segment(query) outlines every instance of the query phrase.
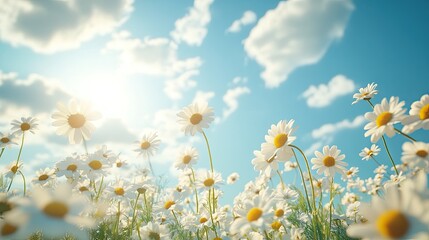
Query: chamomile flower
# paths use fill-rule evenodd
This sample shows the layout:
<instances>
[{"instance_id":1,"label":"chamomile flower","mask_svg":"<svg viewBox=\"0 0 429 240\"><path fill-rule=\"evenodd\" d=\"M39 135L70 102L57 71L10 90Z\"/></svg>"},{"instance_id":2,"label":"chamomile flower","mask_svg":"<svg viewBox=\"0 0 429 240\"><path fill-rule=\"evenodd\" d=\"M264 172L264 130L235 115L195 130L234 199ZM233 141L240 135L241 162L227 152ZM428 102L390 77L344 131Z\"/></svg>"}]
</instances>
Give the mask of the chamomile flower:
<instances>
[{"instance_id":1,"label":"chamomile flower","mask_svg":"<svg viewBox=\"0 0 429 240\"><path fill-rule=\"evenodd\" d=\"M136 191L135 187L130 183L124 180L121 180L117 179L117 180L109 185L106 189L106 191L109 195L111 199L122 200L128 200L135 199Z\"/></svg>"},{"instance_id":2,"label":"chamomile flower","mask_svg":"<svg viewBox=\"0 0 429 240\"><path fill-rule=\"evenodd\" d=\"M254 151L255 158L253 159L252 160L252 165L254 165L254 169L260 171L260 173L268 177L272 176L274 172L278 170L278 163L279 161L277 156L275 155L268 156L263 154L261 151Z\"/></svg>"},{"instance_id":3,"label":"chamomile flower","mask_svg":"<svg viewBox=\"0 0 429 240\"><path fill-rule=\"evenodd\" d=\"M429 143L419 142L405 142L402 146L402 150L403 150L401 159L403 163L406 163L414 167L419 167L424 168L428 166L429 164Z\"/></svg>"},{"instance_id":4,"label":"chamomile flower","mask_svg":"<svg viewBox=\"0 0 429 240\"><path fill-rule=\"evenodd\" d=\"M11 124L12 125L12 129L11 129L14 133L15 134L20 135L28 131L34 134L34 132L37 128L38 124L37 123L37 119L32 117L26 117L28 118L22 117L21 116L21 120L13 120Z\"/></svg>"},{"instance_id":5,"label":"chamomile flower","mask_svg":"<svg viewBox=\"0 0 429 240\"><path fill-rule=\"evenodd\" d=\"M149 222L148 224L144 226L139 229L141 235L141 239L156 240L165 240L170 239L169 235L169 231L167 227L168 226L158 224L158 223L153 222Z\"/></svg>"},{"instance_id":6,"label":"chamomile flower","mask_svg":"<svg viewBox=\"0 0 429 240\"><path fill-rule=\"evenodd\" d=\"M210 123L214 120L214 113L212 108L208 106L207 102L201 102L199 103L193 103L188 106L183 108L177 115L179 117L178 122L182 125L182 129L185 134L195 135L196 132L202 132L204 128L208 128Z\"/></svg>"},{"instance_id":7,"label":"chamomile flower","mask_svg":"<svg viewBox=\"0 0 429 240\"><path fill-rule=\"evenodd\" d=\"M368 161L371 157L376 156L378 155L381 150L376 144L371 144L373 145L369 148L365 147L358 156L362 157L362 160L364 160Z\"/></svg>"},{"instance_id":8,"label":"chamomile flower","mask_svg":"<svg viewBox=\"0 0 429 240\"><path fill-rule=\"evenodd\" d=\"M263 190L258 195L251 199L246 199L241 207L236 209L236 215L237 217L232 224L230 230L232 234L239 234L242 236L254 228L262 231L271 226L269 226L273 217L273 214L271 210L273 206L272 197L270 191Z\"/></svg>"},{"instance_id":9,"label":"chamomile flower","mask_svg":"<svg viewBox=\"0 0 429 240\"><path fill-rule=\"evenodd\" d=\"M38 171L36 171L36 175L34 179L33 177L32 183L35 184L39 184L43 186L47 185L47 184L55 179L55 169L46 168Z\"/></svg>"},{"instance_id":10,"label":"chamomile flower","mask_svg":"<svg viewBox=\"0 0 429 240\"><path fill-rule=\"evenodd\" d=\"M113 159L109 158L105 158L100 152L95 152L97 153L92 153L83 157L82 168L83 170L82 175L84 175L93 180L98 177L101 176L106 176L113 163L112 162Z\"/></svg>"},{"instance_id":11,"label":"chamomile flower","mask_svg":"<svg viewBox=\"0 0 429 240\"><path fill-rule=\"evenodd\" d=\"M361 100L369 100L377 94L379 92L375 89L377 86L377 84L373 83L369 84L364 88L360 88L359 90L359 93L355 93L353 96L353 98L357 99L351 104L354 104Z\"/></svg>"},{"instance_id":12,"label":"chamomile flower","mask_svg":"<svg viewBox=\"0 0 429 240\"><path fill-rule=\"evenodd\" d=\"M185 170L190 168L197 163L198 155L198 151L193 147L187 147L182 151L177 159L174 164L177 169Z\"/></svg>"},{"instance_id":13,"label":"chamomile flower","mask_svg":"<svg viewBox=\"0 0 429 240\"><path fill-rule=\"evenodd\" d=\"M56 163L56 166L57 170L56 175L59 177L64 176L71 179L77 179L80 175L80 171L82 168L81 163L82 165L82 160L79 155L78 156L76 153L71 156L67 157L63 160L61 161Z\"/></svg>"},{"instance_id":14,"label":"chamomile flower","mask_svg":"<svg viewBox=\"0 0 429 240\"><path fill-rule=\"evenodd\" d=\"M227 184L234 184L239 178L240 177L238 173L236 172L234 172L230 174L227 179Z\"/></svg>"},{"instance_id":15,"label":"chamomile flower","mask_svg":"<svg viewBox=\"0 0 429 240\"><path fill-rule=\"evenodd\" d=\"M214 188L218 188L223 182L222 178L220 173L216 172L212 172L208 170L204 171L200 171L198 172L196 182L197 188L204 190L208 190Z\"/></svg>"},{"instance_id":16,"label":"chamomile flower","mask_svg":"<svg viewBox=\"0 0 429 240\"><path fill-rule=\"evenodd\" d=\"M0 132L0 148L12 147L10 146L13 145L17 145L16 141L16 137L15 134L11 133L8 133L4 134Z\"/></svg>"},{"instance_id":17,"label":"chamomile flower","mask_svg":"<svg viewBox=\"0 0 429 240\"><path fill-rule=\"evenodd\" d=\"M423 199L408 188L401 189L401 191L395 186L388 188L383 199L378 196L373 196L371 204L361 203L359 212L367 221L362 224L354 224L348 227L347 232L349 236L370 239L415 239L421 237L420 239L427 239L429 236L429 213L427 207L427 199Z\"/></svg>"},{"instance_id":18,"label":"chamomile flower","mask_svg":"<svg viewBox=\"0 0 429 240\"><path fill-rule=\"evenodd\" d=\"M57 112L52 113L52 118L54 119L53 126L58 127L56 133L59 135L67 135L71 144L78 144L82 142L82 140L86 140L90 139L92 132L96 129L92 122L101 118L101 115L97 112L93 111L89 105L85 103L78 103L75 99L69 100L68 107L62 103L57 103Z\"/></svg>"},{"instance_id":19,"label":"chamomile flower","mask_svg":"<svg viewBox=\"0 0 429 240\"><path fill-rule=\"evenodd\" d=\"M412 104L409 112L409 116L407 116L402 120L402 124L406 125L402 128L405 133L410 133L418 129L422 128L428 131L429 127L429 94L426 94L421 97L420 101L417 101Z\"/></svg>"},{"instance_id":20,"label":"chamomile flower","mask_svg":"<svg viewBox=\"0 0 429 240\"><path fill-rule=\"evenodd\" d=\"M22 162L19 162L18 165L15 161L6 166L5 171L3 173L4 177L11 179L14 178L18 171L20 171L22 168Z\"/></svg>"},{"instance_id":21,"label":"chamomile flower","mask_svg":"<svg viewBox=\"0 0 429 240\"><path fill-rule=\"evenodd\" d=\"M313 165L312 169L317 169L317 173L320 174L324 173L328 177L334 177L336 172L344 176L346 169L347 163L343 162L345 155L343 154L340 155L341 151L337 149L337 146L331 146L333 147L325 146L323 147L323 151L322 153L318 151L315 152L316 158L312 158L311 161L314 165Z\"/></svg>"},{"instance_id":22,"label":"chamomile flower","mask_svg":"<svg viewBox=\"0 0 429 240\"><path fill-rule=\"evenodd\" d=\"M138 141L134 142L139 146L133 151L138 152L139 157L142 154L143 158L147 159L154 155L155 153L158 149L160 142L159 138L158 140L158 135L156 131L149 131L145 133L144 133L140 141Z\"/></svg>"},{"instance_id":23,"label":"chamomile flower","mask_svg":"<svg viewBox=\"0 0 429 240\"><path fill-rule=\"evenodd\" d=\"M273 124L269 130L267 135L265 137L266 142L261 145L261 152L269 158L275 154L278 160L279 161L286 161L290 159L293 155L292 148L288 145L292 144L296 137L292 135L294 131L293 125L294 121L293 119L288 122L284 120L280 120L276 125Z\"/></svg>"},{"instance_id":24,"label":"chamomile flower","mask_svg":"<svg viewBox=\"0 0 429 240\"><path fill-rule=\"evenodd\" d=\"M20 209L16 209L9 211L2 215L2 218L0 218L0 239L8 240L11 239L11 240L18 239L26 239L28 238L30 234L26 230L26 225L28 221L29 217L28 216L25 212Z\"/></svg>"},{"instance_id":25,"label":"chamomile flower","mask_svg":"<svg viewBox=\"0 0 429 240\"><path fill-rule=\"evenodd\" d=\"M297 168L298 166L296 162L288 161L289 162L285 162L284 167L284 171L287 172L291 171Z\"/></svg>"},{"instance_id":26,"label":"chamomile flower","mask_svg":"<svg viewBox=\"0 0 429 240\"><path fill-rule=\"evenodd\" d=\"M376 142L385 134L390 137L394 137L395 132L393 124L400 122L404 118L404 114L406 110L402 108L405 103L404 101L400 102L398 97L391 97L389 101L385 98L382 100L381 104L375 104L373 112L367 112L364 117L371 122L365 125L364 129L367 130L364 135L366 137L371 136L371 142L374 143Z\"/></svg>"},{"instance_id":27,"label":"chamomile flower","mask_svg":"<svg viewBox=\"0 0 429 240\"><path fill-rule=\"evenodd\" d=\"M22 206L26 213L30 215L31 222L27 226L31 232L41 231L46 238L55 238L64 236L65 234L69 234L79 239L84 239L88 238L87 234L84 230L95 226L94 225L94 220L88 217L81 216L82 213L92 206L87 198L81 195L73 194L70 184L60 184L54 189L49 190L45 188L37 187L32 190L31 199L27 205Z\"/></svg>"}]
</instances>

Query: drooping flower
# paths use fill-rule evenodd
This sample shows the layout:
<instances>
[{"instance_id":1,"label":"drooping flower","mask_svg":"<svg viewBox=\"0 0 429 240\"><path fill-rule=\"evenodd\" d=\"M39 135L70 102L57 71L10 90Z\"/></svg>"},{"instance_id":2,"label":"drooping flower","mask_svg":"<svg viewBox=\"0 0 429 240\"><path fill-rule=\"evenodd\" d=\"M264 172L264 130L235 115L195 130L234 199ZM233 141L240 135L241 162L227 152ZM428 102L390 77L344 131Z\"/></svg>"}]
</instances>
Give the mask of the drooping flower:
<instances>
[{"instance_id":1,"label":"drooping flower","mask_svg":"<svg viewBox=\"0 0 429 240\"><path fill-rule=\"evenodd\" d=\"M398 97L390 97L389 103L385 97L380 104L375 104L373 112L369 112L365 114L365 118L371 122L365 125L364 129L367 130L364 135L366 137L371 136L371 142L374 143L376 142L385 134L391 138L395 133L393 124L400 122L404 118L404 114L406 110L402 108L405 103L404 101L400 102Z\"/></svg>"},{"instance_id":2,"label":"drooping flower","mask_svg":"<svg viewBox=\"0 0 429 240\"><path fill-rule=\"evenodd\" d=\"M377 84L373 83L369 84L364 88L360 88L359 90L359 93L355 93L352 97L356 99L355 100L352 104L354 104L361 100L369 100L375 96L378 92L375 88L377 87Z\"/></svg>"},{"instance_id":3,"label":"drooping flower","mask_svg":"<svg viewBox=\"0 0 429 240\"><path fill-rule=\"evenodd\" d=\"M324 173L325 176L330 177L334 177L336 172L344 176L346 169L347 163L343 162L345 155L343 154L340 155L341 151L335 145L331 147L327 146L322 147L324 148L322 153L318 151L315 152L316 158L312 158L311 161L314 165L313 165L312 169L317 169L317 173L320 174Z\"/></svg>"},{"instance_id":4,"label":"drooping flower","mask_svg":"<svg viewBox=\"0 0 429 240\"><path fill-rule=\"evenodd\" d=\"M208 128L210 123L214 120L214 113L212 108L208 106L207 102L201 102L199 103L193 103L188 106L183 108L177 115L179 117L178 122L182 125L182 129L185 134L195 135L196 132L202 132L204 128Z\"/></svg>"},{"instance_id":5,"label":"drooping flower","mask_svg":"<svg viewBox=\"0 0 429 240\"><path fill-rule=\"evenodd\" d=\"M28 118L22 117L21 116L21 120L13 120L11 124L13 133L19 135L23 134L23 133L28 131L34 134L34 130L36 130L38 125L37 123L37 119L32 117L26 117Z\"/></svg>"},{"instance_id":6,"label":"drooping flower","mask_svg":"<svg viewBox=\"0 0 429 240\"><path fill-rule=\"evenodd\" d=\"M15 134L11 133L8 133L4 134L0 132L0 148L4 148L9 147L14 144L15 145L17 145L16 141L16 137Z\"/></svg>"},{"instance_id":7,"label":"drooping flower","mask_svg":"<svg viewBox=\"0 0 429 240\"><path fill-rule=\"evenodd\" d=\"M52 117L55 121L51 125L58 127L56 131L58 135L67 135L71 144L78 144L82 142L82 140L87 140L91 138L91 133L95 130L95 126L93 125L92 121L98 120L101 116L98 112L92 111L90 105L86 103L78 103L75 99L69 100L68 107L61 102L57 104L57 110L59 111L53 113Z\"/></svg>"},{"instance_id":8,"label":"drooping flower","mask_svg":"<svg viewBox=\"0 0 429 240\"><path fill-rule=\"evenodd\" d=\"M420 101L417 101L412 104L409 112L409 116L407 116L402 120L402 124L406 125L403 128L403 132L408 133L410 133L421 128L428 130L429 128L429 94L426 94L421 97Z\"/></svg>"}]
</instances>

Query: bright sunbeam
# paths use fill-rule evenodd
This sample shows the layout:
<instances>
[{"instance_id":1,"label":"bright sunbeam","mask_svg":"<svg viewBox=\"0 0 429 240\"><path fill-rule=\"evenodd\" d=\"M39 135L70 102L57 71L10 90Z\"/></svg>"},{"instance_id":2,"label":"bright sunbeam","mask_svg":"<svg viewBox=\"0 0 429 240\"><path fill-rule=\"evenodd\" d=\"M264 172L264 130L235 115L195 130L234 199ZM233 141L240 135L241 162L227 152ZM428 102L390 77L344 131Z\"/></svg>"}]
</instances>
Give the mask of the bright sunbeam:
<instances>
[{"instance_id":1,"label":"bright sunbeam","mask_svg":"<svg viewBox=\"0 0 429 240\"><path fill-rule=\"evenodd\" d=\"M123 117L126 112L127 100L127 96L124 90L124 83L122 79L118 79L113 76L97 75L86 80L84 90L79 95L84 99L90 101L94 109L102 114L104 118L118 118Z\"/></svg>"}]
</instances>

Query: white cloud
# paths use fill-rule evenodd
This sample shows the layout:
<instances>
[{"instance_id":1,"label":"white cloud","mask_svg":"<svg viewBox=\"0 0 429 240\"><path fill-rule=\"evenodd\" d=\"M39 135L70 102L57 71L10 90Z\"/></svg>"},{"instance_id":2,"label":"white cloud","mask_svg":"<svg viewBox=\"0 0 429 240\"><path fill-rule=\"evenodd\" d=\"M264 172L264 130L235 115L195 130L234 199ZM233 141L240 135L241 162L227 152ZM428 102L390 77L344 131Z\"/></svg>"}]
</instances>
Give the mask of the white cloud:
<instances>
[{"instance_id":1,"label":"white cloud","mask_svg":"<svg viewBox=\"0 0 429 240\"><path fill-rule=\"evenodd\" d=\"M247 39L244 40L244 47L248 55L265 68L261 75L267 87L278 87L283 81L287 80L288 76L292 71L301 66L317 63L323 56L333 41L341 39L344 33L347 21L354 7L351 0L321 0L317 1L309 0L290 0L288 1L280 1L276 8L268 11L258 22L256 26L252 29Z\"/></svg>"},{"instance_id":2,"label":"white cloud","mask_svg":"<svg viewBox=\"0 0 429 240\"><path fill-rule=\"evenodd\" d=\"M210 7L214 0L195 0L193 7L190 8L186 16L177 20L175 23L175 29L171 33L172 38L179 43L183 41L189 45L193 45L197 46L201 45L204 39L207 34L207 25L210 23L211 19Z\"/></svg>"},{"instance_id":3,"label":"white cloud","mask_svg":"<svg viewBox=\"0 0 429 240\"><path fill-rule=\"evenodd\" d=\"M25 46L31 48L36 52L45 53L52 53L64 50L78 48L80 44L91 39L95 36L105 34L110 32L115 28L125 22L132 10L132 0L97 0L89 1L85 0L63 1L54 0L32 1L26 1L4 0L0 5L0 38L4 41L8 42L14 46Z\"/></svg>"},{"instance_id":4,"label":"white cloud","mask_svg":"<svg viewBox=\"0 0 429 240\"><path fill-rule=\"evenodd\" d=\"M313 107L318 108L325 107L331 104L337 98L348 94L354 91L355 87L354 82L350 79L343 75L337 75L331 79L327 84L321 84L317 86L311 85L309 87L302 95L306 99L308 107Z\"/></svg>"},{"instance_id":5,"label":"white cloud","mask_svg":"<svg viewBox=\"0 0 429 240\"><path fill-rule=\"evenodd\" d=\"M241 28L244 26L249 25L256 22L257 17L255 13L251 11L245 11L240 19L238 19L234 21L233 22L227 30L227 32L231 32L235 33L241 31Z\"/></svg>"},{"instance_id":6,"label":"white cloud","mask_svg":"<svg viewBox=\"0 0 429 240\"><path fill-rule=\"evenodd\" d=\"M192 102L207 102L215 96L215 93L212 91L205 92L203 91L199 91L199 89L196 93L194 98Z\"/></svg>"},{"instance_id":7,"label":"white cloud","mask_svg":"<svg viewBox=\"0 0 429 240\"><path fill-rule=\"evenodd\" d=\"M130 32L123 31L112 35L112 40L108 42L103 50L104 53L113 52L118 52L120 60L120 72L127 74L143 74L162 77L166 78L164 91L169 98L173 100L181 99L184 91L194 88L197 84L192 78L199 74L199 68L202 64L202 60L198 57L180 59L177 55L178 48L177 44L167 38L143 38L145 39L132 38Z\"/></svg>"},{"instance_id":8,"label":"white cloud","mask_svg":"<svg viewBox=\"0 0 429 240\"><path fill-rule=\"evenodd\" d=\"M241 83L245 84L246 82L247 84L248 78L244 77L242 77L236 76L238 77L234 77L232 81L232 84L236 85Z\"/></svg>"},{"instance_id":9,"label":"white cloud","mask_svg":"<svg viewBox=\"0 0 429 240\"><path fill-rule=\"evenodd\" d=\"M249 88L247 87L239 87L241 86L230 89L229 88L223 97L223 100L227 107L223 109L223 111L222 118L218 118L217 121L218 122L225 120L227 118L234 112L238 109L239 105L238 98L243 95L245 94L249 94L251 92Z\"/></svg>"}]
</instances>

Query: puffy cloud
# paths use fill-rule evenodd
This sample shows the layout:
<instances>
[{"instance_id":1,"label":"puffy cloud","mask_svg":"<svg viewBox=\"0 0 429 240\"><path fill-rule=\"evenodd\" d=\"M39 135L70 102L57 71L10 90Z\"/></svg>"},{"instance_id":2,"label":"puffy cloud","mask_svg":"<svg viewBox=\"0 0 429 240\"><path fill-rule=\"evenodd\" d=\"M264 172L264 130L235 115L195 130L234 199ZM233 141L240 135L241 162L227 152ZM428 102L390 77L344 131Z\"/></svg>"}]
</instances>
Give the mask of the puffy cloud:
<instances>
[{"instance_id":1,"label":"puffy cloud","mask_svg":"<svg viewBox=\"0 0 429 240\"><path fill-rule=\"evenodd\" d=\"M217 119L217 122L224 120L230 116L231 114L237 110L239 106L238 99L241 96L245 94L249 94L251 92L249 88L247 87L240 87L240 86L230 89L229 88L223 97L223 100L227 107L223 109L222 119Z\"/></svg>"},{"instance_id":2,"label":"puffy cloud","mask_svg":"<svg viewBox=\"0 0 429 240\"><path fill-rule=\"evenodd\" d=\"M234 78L233 77L232 84L236 85L242 83L244 84L247 83L248 79L247 77L240 77L238 76Z\"/></svg>"},{"instance_id":3,"label":"puffy cloud","mask_svg":"<svg viewBox=\"0 0 429 240\"><path fill-rule=\"evenodd\" d=\"M199 89L196 93L194 98L192 102L207 102L215 96L215 93L212 91L205 92L203 91L199 91Z\"/></svg>"},{"instance_id":4,"label":"puffy cloud","mask_svg":"<svg viewBox=\"0 0 429 240\"><path fill-rule=\"evenodd\" d=\"M106 142L121 143L128 144L130 149L133 142L138 140L138 136L134 132L130 130L124 122L121 119L111 118L105 120L101 125L94 133L91 139L91 144L105 144Z\"/></svg>"},{"instance_id":5,"label":"puffy cloud","mask_svg":"<svg viewBox=\"0 0 429 240\"><path fill-rule=\"evenodd\" d=\"M334 136L339 132L344 130L357 128L362 125L365 121L364 116L360 115L351 120L345 119L339 122L335 123L331 123L325 124L318 128L313 130L311 134L312 138L316 140L309 148L304 151L308 155L312 155L315 150L319 150L324 145L330 144L333 140Z\"/></svg>"},{"instance_id":6,"label":"puffy cloud","mask_svg":"<svg viewBox=\"0 0 429 240\"><path fill-rule=\"evenodd\" d=\"M327 84L321 84L317 86L311 85L309 87L302 95L306 99L308 107L313 107L318 108L325 107L331 104L337 98L348 94L354 91L355 87L354 82L343 75L337 75L331 79Z\"/></svg>"},{"instance_id":7,"label":"puffy cloud","mask_svg":"<svg viewBox=\"0 0 429 240\"><path fill-rule=\"evenodd\" d=\"M189 45L194 45L198 46L201 45L204 39L207 34L207 25L210 23L211 19L210 7L214 0L195 0L193 7L190 8L186 16L177 20L175 23L175 29L171 33L171 35L175 41L179 43L183 41Z\"/></svg>"},{"instance_id":8,"label":"puffy cloud","mask_svg":"<svg viewBox=\"0 0 429 240\"><path fill-rule=\"evenodd\" d=\"M114 28L122 24L127 18L132 10L133 0L95 0L91 1L83 0L62 1L54 0L32 1L26 1L4 0L0 6L0 38L4 41L8 42L14 46L27 46L37 52L44 53L52 53L58 51L76 48L82 43L89 40L95 36L111 32Z\"/></svg>"},{"instance_id":9,"label":"puffy cloud","mask_svg":"<svg viewBox=\"0 0 429 240\"><path fill-rule=\"evenodd\" d=\"M333 41L341 39L344 33L347 21L354 7L351 0L322 0L318 1L308 0L291 0L279 2L275 9L270 10L260 19L255 27L251 31L247 39L244 40L244 47L248 55L265 68L261 75L267 87L278 87L283 81L287 80L289 74L295 69L301 66L317 63L323 56Z\"/></svg>"},{"instance_id":10,"label":"puffy cloud","mask_svg":"<svg viewBox=\"0 0 429 240\"><path fill-rule=\"evenodd\" d=\"M238 19L234 21L233 22L227 30L227 32L231 32L235 33L241 31L241 28L244 26L249 25L255 22L256 22L257 17L255 13L251 11L245 11L240 19Z\"/></svg>"},{"instance_id":11,"label":"puffy cloud","mask_svg":"<svg viewBox=\"0 0 429 240\"><path fill-rule=\"evenodd\" d=\"M183 73L175 79L167 80L165 84L164 91L169 98L173 100L177 100L182 98L183 92L189 89L193 88L197 85L196 81L192 80L192 76L193 77L199 74L199 70L190 70L192 71L187 71Z\"/></svg>"}]
</instances>

